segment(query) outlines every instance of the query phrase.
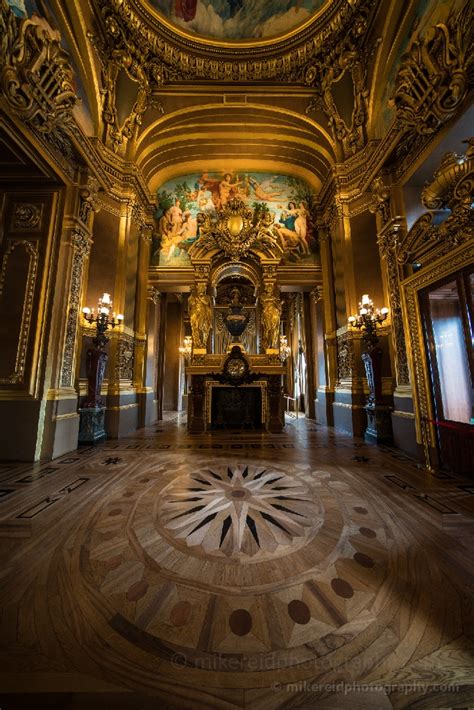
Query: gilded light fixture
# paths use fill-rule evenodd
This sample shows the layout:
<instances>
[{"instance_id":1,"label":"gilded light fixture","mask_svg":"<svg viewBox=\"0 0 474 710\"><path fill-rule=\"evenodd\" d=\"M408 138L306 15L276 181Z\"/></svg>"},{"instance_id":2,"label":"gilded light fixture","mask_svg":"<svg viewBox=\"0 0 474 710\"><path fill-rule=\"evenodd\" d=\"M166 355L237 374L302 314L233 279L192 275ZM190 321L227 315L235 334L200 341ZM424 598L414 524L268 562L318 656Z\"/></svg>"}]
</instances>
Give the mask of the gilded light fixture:
<instances>
[{"instance_id":1,"label":"gilded light fixture","mask_svg":"<svg viewBox=\"0 0 474 710\"><path fill-rule=\"evenodd\" d=\"M359 305L359 314L355 316L350 316L348 320L349 326L362 330L367 351L362 353L362 359L364 364L369 392L365 408L368 422L365 434L365 439L370 442L381 443L387 443L391 441L392 437L390 412L391 408L384 403L382 393L382 362L383 350L378 346L377 327L386 320L388 313L388 308L376 309L368 294L364 294Z\"/></svg>"},{"instance_id":2,"label":"gilded light fixture","mask_svg":"<svg viewBox=\"0 0 474 710\"><path fill-rule=\"evenodd\" d=\"M378 341L376 334L376 329L387 317L389 308L384 307L380 309L374 307L374 305L368 294L364 294L359 305L359 314L356 316L352 315L348 319L349 326L363 331L363 337L369 349L375 346Z\"/></svg>"},{"instance_id":3,"label":"gilded light fixture","mask_svg":"<svg viewBox=\"0 0 474 710\"><path fill-rule=\"evenodd\" d=\"M113 328L121 323L125 317L121 314L116 315L114 311L110 317L110 312L112 308L112 301L109 293L104 293L98 302L97 315L94 308L84 307L82 311L85 319L88 323L96 325L96 335L93 339L93 343L98 349L102 349L110 341L106 334L108 327Z\"/></svg>"},{"instance_id":4,"label":"gilded light fixture","mask_svg":"<svg viewBox=\"0 0 474 710\"><path fill-rule=\"evenodd\" d=\"M193 341L191 336L185 336L183 341L183 345L179 347L179 352L184 358L187 363L190 359L192 354Z\"/></svg>"}]
</instances>

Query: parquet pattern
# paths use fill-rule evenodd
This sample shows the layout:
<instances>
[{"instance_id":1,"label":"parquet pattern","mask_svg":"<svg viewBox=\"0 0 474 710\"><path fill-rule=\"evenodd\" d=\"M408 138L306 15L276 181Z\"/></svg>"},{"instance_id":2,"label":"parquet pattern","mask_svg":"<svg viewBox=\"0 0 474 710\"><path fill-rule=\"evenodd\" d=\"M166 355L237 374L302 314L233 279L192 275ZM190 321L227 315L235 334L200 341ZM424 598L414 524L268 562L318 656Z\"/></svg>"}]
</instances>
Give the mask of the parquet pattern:
<instances>
[{"instance_id":1,"label":"parquet pattern","mask_svg":"<svg viewBox=\"0 0 474 710\"><path fill-rule=\"evenodd\" d=\"M474 554L474 490L471 483L441 472L430 477L409 458L386 447L372 447L300 419L289 423L281 435L258 433L189 435L177 415L134 436L88 448L43 465L0 464L0 536L1 588L0 687L2 708L33 707L54 687L57 707L152 707L149 694L167 708L342 708L467 707L474 703Z\"/></svg>"}]
</instances>

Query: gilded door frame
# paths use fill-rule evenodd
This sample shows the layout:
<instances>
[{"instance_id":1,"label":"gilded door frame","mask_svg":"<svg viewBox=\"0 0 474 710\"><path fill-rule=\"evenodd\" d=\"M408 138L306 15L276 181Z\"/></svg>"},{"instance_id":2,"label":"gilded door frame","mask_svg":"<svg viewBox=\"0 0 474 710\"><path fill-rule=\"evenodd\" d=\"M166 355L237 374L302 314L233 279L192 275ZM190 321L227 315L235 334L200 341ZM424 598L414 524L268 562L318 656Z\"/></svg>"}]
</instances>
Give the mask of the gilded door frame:
<instances>
[{"instance_id":1,"label":"gilded door frame","mask_svg":"<svg viewBox=\"0 0 474 710\"><path fill-rule=\"evenodd\" d=\"M436 433L434 425L428 422L434 418L430 375L423 333L422 310L420 302L420 292L431 285L459 271L474 262L474 241L469 241L452 250L449 254L443 256L406 279L401 284L401 298L403 317L407 338L408 358L413 388L416 434L417 442L422 445L425 457L426 467L431 470L431 451L436 448Z\"/></svg>"}]
</instances>

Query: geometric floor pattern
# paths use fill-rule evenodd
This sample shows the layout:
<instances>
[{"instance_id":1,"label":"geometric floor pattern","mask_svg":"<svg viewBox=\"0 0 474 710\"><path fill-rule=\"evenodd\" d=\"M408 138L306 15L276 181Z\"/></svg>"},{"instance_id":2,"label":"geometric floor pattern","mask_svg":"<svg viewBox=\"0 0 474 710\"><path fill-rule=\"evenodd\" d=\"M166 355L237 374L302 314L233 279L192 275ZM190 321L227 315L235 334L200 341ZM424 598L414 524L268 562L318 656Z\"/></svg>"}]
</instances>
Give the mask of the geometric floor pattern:
<instances>
[{"instance_id":1,"label":"geometric floor pattern","mask_svg":"<svg viewBox=\"0 0 474 710\"><path fill-rule=\"evenodd\" d=\"M0 683L2 708L44 706L64 707L303 708L467 707L474 703L474 510L472 481L440 473L431 477L405 456L386 448L373 447L302 420L289 424L281 436L258 434L189 436L178 419L93 449L83 449L44 465L0 464L0 535L1 569Z\"/></svg>"}]
</instances>

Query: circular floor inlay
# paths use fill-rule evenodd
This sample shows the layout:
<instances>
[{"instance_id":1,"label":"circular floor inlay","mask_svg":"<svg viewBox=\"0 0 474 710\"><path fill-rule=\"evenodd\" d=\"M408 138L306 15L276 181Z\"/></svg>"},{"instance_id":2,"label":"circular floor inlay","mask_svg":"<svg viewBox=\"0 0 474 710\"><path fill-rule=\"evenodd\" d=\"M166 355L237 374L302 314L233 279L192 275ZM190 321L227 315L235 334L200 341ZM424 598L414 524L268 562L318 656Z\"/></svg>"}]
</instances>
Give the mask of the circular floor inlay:
<instances>
[{"instance_id":1,"label":"circular floor inlay","mask_svg":"<svg viewBox=\"0 0 474 710\"><path fill-rule=\"evenodd\" d=\"M283 471L252 465L221 466L196 471L178 478L166 488L159 504L159 519L168 534L177 541L184 540L188 547L200 548L207 553L230 557L253 556L260 552L274 552L293 545L294 541L307 540L309 535L319 528L323 521L321 506L301 479L286 475Z\"/></svg>"},{"instance_id":2,"label":"circular floor inlay","mask_svg":"<svg viewBox=\"0 0 474 710\"><path fill-rule=\"evenodd\" d=\"M300 600L292 600L288 605L288 612L290 617L295 623L303 625L308 624L311 618L311 614L307 604Z\"/></svg>"},{"instance_id":3,"label":"circular floor inlay","mask_svg":"<svg viewBox=\"0 0 474 710\"><path fill-rule=\"evenodd\" d=\"M345 580L340 578L334 578L331 582L331 586L334 592L339 596L343 598L347 598L347 599L352 597L354 593L352 586Z\"/></svg>"},{"instance_id":4,"label":"circular floor inlay","mask_svg":"<svg viewBox=\"0 0 474 710\"><path fill-rule=\"evenodd\" d=\"M368 538L375 538L376 536L376 532L370 528L362 527L359 530L360 534Z\"/></svg>"},{"instance_id":5,"label":"circular floor inlay","mask_svg":"<svg viewBox=\"0 0 474 710\"><path fill-rule=\"evenodd\" d=\"M180 601L175 605L171 611L170 616L170 620L173 625L177 627L184 626L188 623L191 613L192 608L191 604L187 601Z\"/></svg>"},{"instance_id":6,"label":"circular floor inlay","mask_svg":"<svg viewBox=\"0 0 474 710\"><path fill-rule=\"evenodd\" d=\"M250 631L252 627L252 618L250 614L247 610L243 609L237 609L232 612L229 619L229 625L231 630L235 635L239 636L243 636L247 635Z\"/></svg>"},{"instance_id":7,"label":"circular floor inlay","mask_svg":"<svg viewBox=\"0 0 474 710\"><path fill-rule=\"evenodd\" d=\"M364 515L368 514L368 510L366 508L359 506L355 506L354 509L354 511L362 515Z\"/></svg>"},{"instance_id":8,"label":"circular floor inlay","mask_svg":"<svg viewBox=\"0 0 474 710\"><path fill-rule=\"evenodd\" d=\"M375 564L372 558L365 554L360 552L356 552L354 555L354 560L359 564L364 567L368 568L372 568Z\"/></svg>"}]
</instances>

